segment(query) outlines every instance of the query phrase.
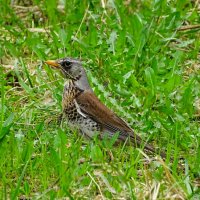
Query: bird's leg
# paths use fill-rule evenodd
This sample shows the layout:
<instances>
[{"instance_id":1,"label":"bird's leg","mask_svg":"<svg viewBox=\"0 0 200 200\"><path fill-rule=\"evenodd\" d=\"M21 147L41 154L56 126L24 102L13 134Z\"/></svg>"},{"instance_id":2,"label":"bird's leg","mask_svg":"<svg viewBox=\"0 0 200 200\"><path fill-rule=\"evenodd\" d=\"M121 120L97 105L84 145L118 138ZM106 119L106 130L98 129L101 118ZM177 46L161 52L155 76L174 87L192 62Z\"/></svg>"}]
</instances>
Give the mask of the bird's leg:
<instances>
[{"instance_id":1,"label":"bird's leg","mask_svg":"<svg viewBox=\"0 0 200 200\"><path fill-rule=\"evenodd\" d=\"M60 126L63 119L63 113L59 114L59 115L57 119L57 124Z\"/></svg>"}]
</instances>

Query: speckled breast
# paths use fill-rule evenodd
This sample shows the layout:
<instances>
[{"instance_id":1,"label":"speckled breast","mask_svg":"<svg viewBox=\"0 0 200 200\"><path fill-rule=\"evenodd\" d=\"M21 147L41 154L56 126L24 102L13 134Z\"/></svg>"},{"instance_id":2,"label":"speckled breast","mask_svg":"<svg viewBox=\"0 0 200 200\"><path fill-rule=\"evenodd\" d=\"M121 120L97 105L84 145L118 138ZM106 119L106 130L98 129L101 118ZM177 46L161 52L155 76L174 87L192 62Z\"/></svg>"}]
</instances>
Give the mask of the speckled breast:
<instances>
[{"instance_id":1,"label":"speckled breast","mask_svg":"<svg viewBox=\"0 0 200 200\"><path fill-rule=\"evenodd\" d=\"M67 119L68 123L71 128L78 128L81 132L81 133L86 135L89 137L93 137L95 133L99 132L101 130L100 126L97 122L93 120L89 117L85 115L84 117L78 110L76 103L76 98L78 94L78 91L73 83L74 82L69 81L71 82L66 83L65 88L64 86L63 97L62 102L63 112Z\"/></svg>"}]
</instances>

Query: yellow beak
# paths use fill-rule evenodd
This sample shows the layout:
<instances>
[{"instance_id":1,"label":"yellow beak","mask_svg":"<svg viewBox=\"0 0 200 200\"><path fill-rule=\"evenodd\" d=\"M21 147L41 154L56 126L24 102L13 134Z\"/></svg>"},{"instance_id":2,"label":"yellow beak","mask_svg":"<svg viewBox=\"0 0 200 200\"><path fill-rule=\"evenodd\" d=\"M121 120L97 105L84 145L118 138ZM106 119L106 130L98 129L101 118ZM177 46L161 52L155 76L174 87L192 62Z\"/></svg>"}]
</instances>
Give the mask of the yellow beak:
<instances>
[{"instance_id":1,"label":"yellow beak","mask_svg":"<svg viewBox=\"0 0 200 200\"><path fill-rule=\"evenodd\" d=\"M60 65L56 62L58 61L51 60L48 60L44 62L49 65L54 67L59 68Z\"/></svg>"}]
</instances>

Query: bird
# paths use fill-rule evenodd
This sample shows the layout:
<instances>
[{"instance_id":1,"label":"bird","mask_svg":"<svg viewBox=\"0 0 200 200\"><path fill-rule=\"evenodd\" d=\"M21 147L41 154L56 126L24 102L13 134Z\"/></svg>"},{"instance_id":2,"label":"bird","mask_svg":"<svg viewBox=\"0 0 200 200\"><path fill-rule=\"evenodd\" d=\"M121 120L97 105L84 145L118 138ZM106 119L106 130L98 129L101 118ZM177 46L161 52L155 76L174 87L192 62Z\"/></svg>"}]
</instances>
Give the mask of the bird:
<instances>
[{"instance_id":1,"label":"bird","mask_svg":"<svg viewBox=\"0 0 200 200\"><path fill-rule=\"evenodd\" d=\"M99 100L92 89L90 85L84 68L82 62L78 59L68 57L55 60L49 60L45 61L46 64L52 67L59 69L62 73L65 79L67 79L66 84L65 82L62 98L62 108L63 118L66 119L68 124L71 129L77 128L80 133L87 137L92 139L98 132L99 139L103 139L105 137L111 138L117 136L116 143L131 141L129 143L135 147L142 147L146 152L150 152L152 154L156 154L156 150L153 145L144 142L140 136L134 132L134 130L121 118ZM160 151L160 156L164 158L166 157L165 152Z\"/></svg>"}]
</instances>

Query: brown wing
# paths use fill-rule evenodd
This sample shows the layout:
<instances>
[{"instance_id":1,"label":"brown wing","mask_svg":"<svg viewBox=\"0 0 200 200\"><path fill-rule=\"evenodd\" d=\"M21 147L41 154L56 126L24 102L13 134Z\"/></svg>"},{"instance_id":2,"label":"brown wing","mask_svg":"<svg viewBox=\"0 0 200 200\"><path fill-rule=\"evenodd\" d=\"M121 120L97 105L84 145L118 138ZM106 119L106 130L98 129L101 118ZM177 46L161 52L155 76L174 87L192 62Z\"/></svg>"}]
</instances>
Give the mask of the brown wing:
<instances>
[{"instance_id":1,"label":"brown wing","mask_svg":"<svg viewBox=\"0 0 200 200\"><path fill-rule=\"evenodd\" d=\"M76 100L82 112L93 119L94 120L98 122L102 125L102 129L110 132L113 133L119 132L119 139L124 140L124 141L129 137L130 137L133 143L134 140L136 144L141 144L141 139L138 135L134 134L133 130L120 118L113 112L103 104L102 104L96 96L92 93L88 91L85 91L77 97Z\"/></svg>"}]
</instances>

